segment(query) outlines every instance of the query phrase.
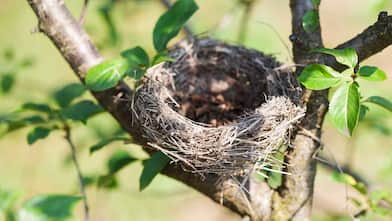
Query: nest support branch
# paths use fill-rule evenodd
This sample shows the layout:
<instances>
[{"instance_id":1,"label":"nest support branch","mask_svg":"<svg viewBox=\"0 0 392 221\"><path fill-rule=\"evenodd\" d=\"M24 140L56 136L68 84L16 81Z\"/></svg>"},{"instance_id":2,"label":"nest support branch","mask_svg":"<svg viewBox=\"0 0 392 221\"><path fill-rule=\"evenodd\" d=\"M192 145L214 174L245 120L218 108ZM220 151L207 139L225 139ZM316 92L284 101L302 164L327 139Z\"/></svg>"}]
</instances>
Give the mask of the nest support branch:
<instances>
[{"instance_id":1,"label":"nest support branch","mask_svg":"<svg viewBox=\"0 0 392 221\"><path fill-rule=\"evenodd\" d=\"M221 203L241 215L249 216L251 220L274 220L269 217L282 217L272 215L274 210L281 210L285 208L290 208L289 213L298 211L298 205L296 201L285 203L280 199L285 205L281 206L275 203L272 207L272 195L287 196L286 199L309 199L303 202L311 202L311 191L303 196L298 191L304 183L312 184L312 179L303 181L299 179L295 186L286 185L293 182L286 182L284 192L271 190L266 184L249 179L246 184L249 191L248 195L252 196L250 202L238 196L238 187L233 189L230 181L226 181L218 185L220 174L207 173L202 180L200 174L184 171L180 164L170 164L164 169L163 173L186 184L203 193L214 200ZM27 0L37 16L41 31L47 35L72 68L82 82L86 71L92 66L104 60L92 42L65 6L63 0ZM233 114L238 101L247 101L248 97L262 99L253 106L240 105L248 114L242 113L245 118L255 114L255 110L268 100L273 98L264 99L263 91L274 90L270 86L267 90L264 85L260 84L262 89L261 93L255 93L251 96L247 93L243 93L233 103L235 107L229 108L232 112L223 118L219 118L220 114L216 116L206 116L206 112L212 112L210 107L206 109L201 106L193 107L196 102L206 97L191 96L184 100L178 100L182 95L169 94L180 106L181 110L175 109L174 104L169 104L172 110L186 117L188 122L193 119L196 125L206 128L217 128L223 126L239 124L240 119L233 119ZM116 118L120 125L140 143L146 146L147 142L141 135L135 114L129 114L129 106L117 101L132 97L132 91L122 82L113 89L98 93L92 93L102 106ZM375 54L391 44L391 17L384 13L379 16L378 21L360 34L339 47L354 47L357 51L361 60ZM313 47L318 47L322 44L320 36L303 37L304 33L299 24L305 8L300 6L310 6L310 0L291 0L290 4L293 10L293 34L291 39L295 47L295 60L301 64L308 59L301 52ZM309 166L314 164L302 159L310 159L312 153L307 154L300 151L293 151L290 157L304 163L302 168L309 171ZM312 141L301 136L297 141L296 150L301 149L305 150L312 149L316 145ZM309 113L315 113L326 106L317 106L326 102L313 102L320 100L316 93L314 99L310 99L315 111L308 110ZM290 102L297 104L295 96L291 96L296 90L297 85L294 85L294 91L287 92ZM246 64L249 59L233 56L235 63ZM295 220L309 220L310 213L306 213L303 219ZM197 67L190 62L187 68L192 69ZM318 138L320 129L312 130ZM300 177L314 177L314 174L305 174ZM219 63L214 65L224 67L228 63ZM257 78L248 81L257 85ZM289 214L287 217L279 220L287 220L293 216ZM271 78L275 76L283 77L285 75L267 75ZM181 78L172 77L176 87L176 81ZM222 99L218 96L213 96L217 101ZM204 56L200 50L198 58ZM188 77L192 77L191 73L197 73L190 71ZM317 120L316 129L321 122ZM203 126L202 122L209 124L209 126ZM247 81L238 81L245 85ZM214 105L220 108L226 105ZM249 209L249 202L254 210ZM272 95L269 93L265 93L267 97ZM309 41L311 45L303 44ZM319 35L320 29L315 34ZM189 102L190 97L194 102ZM297 205L293 210L292 205ZM228 47L222 47L223 51ZM191 90L191 84L187 84ZM315 127L303 127L309 129ZM294 183L296 178L291 179ZM322 63L329 63L327 60ZM263 67L264 63L258 66ZM286 192L293 192L287 195ZM118 99L120 95L123 99ZM211 101L212 97L207 98ZM279 90L279 86L275 90ZM308 114L312 116L316 114Z\"/></svg>"},{"instance_id":2,"label":"nest support branch","mask_svg":"<svg viewBox=\"0 0 392 221\"><path fill-rule=\"evenodd\" d=\"M131 111L134 127L140 128L143 138L149 141L150 148L164 153L181 167L185 171L198 174L202 180L214 173L218 186L237 186L237 190L242 190L236 194L248 196L248 186L254 172L265 173L267 169L274 165L283 163L273 157L282 145L287 145L290 138L289 133L297 122L304 116L304 109L300 106L301 89L296 80L292 71L278 68L282 65L271 57L254 50L226 44L210 39L203 39L190 42L183 42L169 52L176 62L160 64L148 70L142 86L136 93L131 102ZM247 206L253 211L250 201Z\"/></svg>"}]
</instances>

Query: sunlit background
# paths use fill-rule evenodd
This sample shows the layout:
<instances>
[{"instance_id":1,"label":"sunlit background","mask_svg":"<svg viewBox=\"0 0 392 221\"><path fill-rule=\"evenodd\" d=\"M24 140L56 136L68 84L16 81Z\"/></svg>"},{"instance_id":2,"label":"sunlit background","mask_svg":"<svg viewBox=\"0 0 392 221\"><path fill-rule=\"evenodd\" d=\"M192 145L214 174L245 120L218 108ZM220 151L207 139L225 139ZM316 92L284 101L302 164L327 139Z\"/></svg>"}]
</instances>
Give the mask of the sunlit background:
<instances>
[{"instance_id":1,"label":"sunlit background","mask_svg":"<svg viewBox=\"0 0 392 221\"><path fill-rule=\"evenodd\" d=\"M15 69L15 86L6 94L0 94L0 114L8 113L17 109L25 102L54 102L49 98L54 91L66 84L78 81L62 57L49 40L42 34L34 32L37 22L36 18L26 1L0 0L0 75L17 63L27 59L32 59L32 66ZM170 178L159 176L144 192L139 192L138 182L141 171L141 163L137 162L120 171L117 188L110 189L88 188L88 198L91 209L92 221L152 221L241 220L240 218L194 190ZM3 136L0 140L0 188L20 192L20 196L16 208L33 195L51 193L78 194L78 184L75 172L69 158L69 149L63 138L64 134L56 131L47 139L39 141L30 147L27 143L26 135L30 129L23 129ZM333 163L335 157L341 166L347 166L356 171L376 188L388 189L392 192L392 115L379 107L372 107L366 121L358 128L352 139L347 139L331 127L327 118L324 128L323 140L324 144L323 154ZM116 30L111 30L99 12L99 8L106 4L107 0L95 0L89 5L85 24L85 28L104 56L110 58L118 55L121 50L140 45L153 54L152 30L157 19L165 9L158 0L123 0L116 3L113 9L113 20ZM283 62L292 64L289 39L291 19L288 0L259 0L252 10L243 44L248 47L257 49L276 56ZM320 17L325 47L333 47L349 39L376 21L379 10L391 10L392 4L382 4L377 0L326 0L321 3ZM107 113L91 118L86 125L80 124L76 127L73 137L79 150L78 155L85 175L104 174L106 170L106 162L109 155L119 149L125 150L140 158L147 156L138 146L117 142L92 155L87 150L102 137L110 137L119 127ZM188 24L196 34L202 36L211 36L233 43L238 43L238 32L243 9L235 0L196 0L200 8ZM316 180L314 220L338 220L340 216L347 216L345 186L332 180L330 171L320 166ZM379 67L387 72L389 80L379 83L365 84L361 91L363 97L380 94L392 100L392 46L364 62ZM83 0L65 0L75 17L79 17ZM82 221L82 206L78 204L76 217ZM11 61L1 54L15 54ZM380 216L372 216L367 220L381 220Z\"/></svg>"}]
</instances>

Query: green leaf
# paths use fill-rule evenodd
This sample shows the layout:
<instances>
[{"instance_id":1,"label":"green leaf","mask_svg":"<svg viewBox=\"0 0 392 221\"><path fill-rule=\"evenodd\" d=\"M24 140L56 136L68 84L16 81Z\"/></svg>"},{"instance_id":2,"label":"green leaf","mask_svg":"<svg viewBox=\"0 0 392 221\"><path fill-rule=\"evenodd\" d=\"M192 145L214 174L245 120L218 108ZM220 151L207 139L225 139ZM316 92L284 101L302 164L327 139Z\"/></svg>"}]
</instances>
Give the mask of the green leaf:
<instances>
[{"instance_id":1,"label":"green leaf","mask_svg":"<svg viewBox=\"0 0 392 221\"><path fill-rule=\"evenodd\" d=\"M97 186L100 188L113 189L117 187L118 186L118 182L115 176L110 174L108 175L100 176L98 177Z\"/></svg>"},{"instance_id":2,"label":"green leaf","mask_svg":"<svg viewBox=\"0 0 392 221\"><path fill-rule=\"evenodd\" d=\"M19 211L19 220L26 221L62 221L67 219L72 218L72 211L77 202L79 202L82 198L78 196L60 195L37 195L28 200Z\"/></svg>"},{"instance_id":3,"label":"green leaf","mask_svg":"<svg viewBox=\"0 0 392 221\"><path fill-rule=\"evenodd\" d=\"M372 211L377 214L382 216L386 216L392 213L392 210L388 208L386 208L379 206L374 206L373 208L372 206Z\"/></svg>"},{"instance_id":4,"label":"green leaf","mask_svg":"<svg viewBox=\"0 0 392 221\"><path fill-rule=\"evenodd\" d=\"M311 0L311 1L313 5L314 8L315 6L315 8L319 6L321 0Z\"/></svg>"},{"instance_id":5,"label":"green leaf","mask_svg":"<svg viewBox=\"0 0 392 221\"><path fill-rule=\"evenodd\" d=\"M14 59L15 57L15 50L11 48L6 48L5 50L4 48L3 55L6 61L10 61Z\"/></svg>"},{"instance_id":6,"label":"green leaf","mask_svg":"<svg viewBox=\"0 0 392 221\"><path fill-rule=\"evenodd\" d=\"M392 197L389 191L385 190L376 190L372 192L370 196L371 203L375 205L379 203L379 201L384 200L388 202L388 203L392 203Z\"/></svg>"},{"instance_id":7,"label":"green leaf","mask_svg":"<svg viewBox=\"0 0 392 221\"><path fill-rule=\"evenodd\" d=\"M287 151L287 145L282 145L277 152L272 155L273 158L277 160L277 163L268 167L269 168L262 172L266 173L268 177L267 180L268 185L272 188L275 189L279 188L282 184L283 178L283 173L279 171L283 171L283 165L285 154L286 149Z\"/></svg>"},{"instance_id":8,"label":"green leaf","mask_svg":"<svg viewBox=\"0 0 392 221\"><path fill-rule=\"evenodd\" d=\"M360 97L359 86L355 81L350 83L343 83L336 91L332 97L330 103L329 107L329 111L331 118L333 126L339 131L344 134L351 136L353 131L358 124L360 108Z\"/></svg>"},{"instance_id":9,"label":"green leaf","mask_svg":"<svg viewBox=\"0 0 392 221\"><path fill-rule=\"evenodd\" d=\"M44 127L36 127L28 133L27 137L27 141L29 145L33 144L34 143L40 139L43 139L47 137L50 133L52 129Z\"/></svg>"},{"instance_id":10,"label":"green leaf","mask_svg":"<svg viewBox=\"0 0 392 221\"><path fill-rule=\"evenodd\" d=\"M366 196L368 192L367 188L364 184L364 183L359 182L357 183L354 185L353 184L353 188L357 190L357 191L363 195L365 195Z\"/></svg>"},{"instance_id":11,"label":"green leaf","mask_svg":"<svg viewBox=\"0 0 392 221\"><path fill-rule=\"evenodd\" d=\"M109 160L107 165L108 169L108 173L106 175L100 176L98 177L97 186L101 188L113 189L114 188L118 186L118 183L116 177L116 173L123 168L131 163L135 162L137 159L129 154L129 153L123 150L118 150L112 155L111 156Z\"/></svg>"},{"instance_id":12,"label":"green leaf","mask_svg":"<svg viewBox=\"0 0 392 221\"><path fill-rule=\"evenodd\" d=\"M94 91L103 91L113 87L117 85L119 81L123 79L128 69L128 63L126 59L122 58L121 59L117 59L106 61L91 68L88 70L85 81L87 88L88 88Z\"/></svg>"},{"instance_id":13,"label":"green leaf","mask_svg":"<svg viewBox=\"0 0 392 221\"><path fill-rule=\"evenodd\" d=\"M304 30L309 33L316 31L319 26L319 16L316 10L310 10L306 12L302 18L302 25Z\"/></svg>"},{"instance_id":14,"label":"green leaf","mask_svg":"<svg viewBox=\"0 0 392 221\"><path fill-rule=\"evenodd\" d=\"M154 56L152 63L152 67L153 66L162 62L173 62L176 60L168 56L167 52L161 52Z\"/></svg>"},{"instance_id":15,"label":"green leaf","mask_svg":"<svg viewBox=\"0 0 392 221\"><path fill-rule=\"evenodd\" d=\"M358 72L358 76L363 79L371 81L383 81L387 79L387 76L385 72L378 68L373 66L361 66Z\"/></svg>"},{"instance_id":16,"label":"green leaf","mask_svg":"<svg viewBox=\"0 0 392 221\"><path fill-rule=\"evenodd\" d=\"M0 190L0 214L3 213L7 212L8 210L12 208L15 203L17 199L20 195L20 193L15 191L10 191Z\"/></svg>"},{"instance_id":17,"label":"green leaf","mask_svg":"<svg viewBox=\"0 0 392 221\"><path fill-rule=\"evenodd\" d=\"M392 112L392 102L389 100L383 97L377 96L372 96L368 98L363 102L366 102L376 104L382 107L391 112Z\"/></svg>"},{"instance_id":18,"label":"green leaf","mask_svg":"<svg viewBox=\"0 0 392 221\"><path fill-rule=\"evenodd\" d=\"M314 90L320 90L329 88L337 85L341 82L341 78L340 74L331 68L327 66L319 64L313 64L305 67L305 68L301 73L299 77L299 80L306 88Z\"/></svg>"},{"instance_id":19,"label":"green leaf","mask_svg":"<svg viewBox=\"0 0 392 221\"><path fill-rule=\"evenodd\" d=\"M154 28L153 33L153 38L154 46L157 52L160 52L166 49L169 41L176 36L182 27L186 22L198 9L198 7L194 1L195 0L177 0L168 11L163 14L158 20Z\"/></svg>"},{"instance_id":20,"label":"green leaf","mask_svg":"<svg viewBox=\"0 0 392 221\"><path fill-rule=\"evenodd\" d=\"M357 207L361 207L363 203L364 202L360 202L362 201L358 199L353 197L349 197L351 202Z\"/></svg>"},{"instance_id":21,"label":"green leaf","mask_svg":"<svg viewBox=\"0 0 392 221\"><path fill-rule=\"evenodd\" d=\"M338 62L347 66L353 68L357 65L358 61L358 57L356 52L355 49L351 48L339 49L317 48L319 49L313 49L312 52L315 52L327 54L334 56Z\"/></svg>"},{"instance_id":22,"label":"green leaf","mask_svg":"<svg viewBox=\"0 0 392 221\"><path fill-rule=\"evenodd\" d=\"M26 68L30 67L34 64L34 60L31 58L24 58L23 60L19 62L18 66L21 68Z\"/></svg>"},{"instance_id":23,"label":"green leaf","mask_svg":"<svg viewBox=\"0 0 392 221\"><path fill-rule=\"evenodd\" d=\"M132 156L126 151L122 150L118 150L111 156L108 162L108 164L109 174L113 174L117 172L123 168L127 165L137 160L138 159Z\"/></svg>"},{"instance_id":24,"label":"green leaf","mask_svg":"<svg viewBox=\"0 0 392 221\"><path fill-rule=\"evenodd\" d=\"M14 85L15 81L14 75L12 74L4 74L1 78L1 89L4 94L6 94L10 92Z\"/></svg>"},{"instance_id":25,"label":"green leaf","mask_svg":"<svg viewBox=\"0 0 392 221\"><path fill-rule=\"evenodd\" d=\"M366 114L369 110L369 109L370 108L365 105L361 104L360 106L359 121L362 121L364 118Z\"/></svg>"},{"instance_id":26,"label":"green leaf","mask_svg":"<svg viewBox=\"0 0 392 221\"><path fill-rule=\"evenodd\" d=\"M152 155L149 159L143 161L143 168L142 173L139 180L139 187L140 191L143 191L153 180L160 171L168 164L170 160L164 153L160 152L156 152L156 153Z\"/></svg>"},{"instance_id":27,"label":"green leaf","mask_svg":"<svg viewBox=\"0 0 392 221\"><path fill-rule=\"evenodd\" d=\"M76 121L80 121L84 123L86 123L88 119L89 118L97 114L102 112L103 110L100 106L89 100L85 100L78 102L66 108L61 111L61 114L64 118L69 119Z\"/></svg>"},{"instance_id":28,"label":"green leaf","mask_svg":"<svg viewBox=\"0 0 392 221\"><path fill-rule=\"evenodd\" d=\"M148 55L143 48L142 48L138 46L131 49L126 50L121 53L121 56L127 60L129 67L129 68L126 75L134 79L139 80L144 76L146 68L148 68L150 64Z\"/></svg>"},{"instance_id":29,"label":"green leaf","mask_svg":"<svg viewBox=\"0 0 392 221\"><path fill-rule=\"evenodd\" d=\"M90 154L91 154L101 149L105 146L113 142L118 141L129 141L130 139L131 138L123 137L112 137L110 138L101 140L101 141L94 145L89 148L90 150Z\"/></svg>"},{"instance_id":30,"label":"green leaf","mask_svg":"<svg viewBox=\"0 0 392 221\"><path fill-rule=\"evenodd\" d=\"M148 55L144 49L139 46L121 52L121 56L127 60L130 65L139 66L141 66L145 68L149 67L149 59Z\"/></svg>"},{"instance_id":31,"label":"green leaf","mask_svg":"<svg viewBox=\"0 0 392 221\"><path fill-rule=\"evenodd\" d=\"M97 177L93 175L84 175L82 178L82 182L84 186L88 187L96 183L97 181Z\"/></svg>"},{"instance_id":32,"label":"green leaf","mask_svg":"<svg viewBox=\"0 0 392 221\"><path fill-rule=\"evenodd\" d=\"M357 181L352 176L345 173L341 173L334 171L332 174L332 179L338 182L347 184L351 186L355 186L357 183Z\"/></svg>"},{"instance_id":33,"label":"green leaf","mask_svg":"<svg viewBox=\"0 0 392 221\"><path fill-rule=\"evenodd\" d=\"M67 106L75 99L83 95L86 90L84 86L82 84L78 83L71 83L58 90L53 93L53 96L56 102L59 106L63 108Z\"/></svg>"},{"instance_id":34,"label":"green leaf","mask_svg":"<svg viewBox=\"0 0 392 221\"><path fill-rule=\"evenodd\" d=\"M369 120L368 124L370 128L382 134L383 135L388 136L392 134L390 127L385 124L386 122L382 120Z\"/></svg>"},{"instance_id":35,"label":"green leaf","mask_svg":"<svg viewBox=\"0 0 392 221\"><path fill-rule=\"evenodd\" d=\"M46 122L46 120L40 116L30 116L22 118L18 117L12 117L8 118L6 117L0 116L0 125L5 124L5 127L0 130L0 137L6 134L19 129L23 128L27 126L44 123Z\"/></svg>"},{"instance_id":36,"label":"green leaf","mask_svg":"<svg viewBox=\"0 0 392 221\"><path fill-rule=\"evenodd\" d=\"M50 114L52 111L51 107L49 105L41 103L37 103L27 102L22 105L21 109L25 111L27 110L39 112Z\"/></svg>"},{"instance_id":37,"label":"green leaf","mask_svg":"<svg viewBox=\"0 0 392 221\"><path fill-rule=\"evenodd\" d=\"M127 71L127 76L128 76L136 80L140 80L144 75L145 74L145 70L139 68L135 68Z\"/></svg>"}]
</instances>

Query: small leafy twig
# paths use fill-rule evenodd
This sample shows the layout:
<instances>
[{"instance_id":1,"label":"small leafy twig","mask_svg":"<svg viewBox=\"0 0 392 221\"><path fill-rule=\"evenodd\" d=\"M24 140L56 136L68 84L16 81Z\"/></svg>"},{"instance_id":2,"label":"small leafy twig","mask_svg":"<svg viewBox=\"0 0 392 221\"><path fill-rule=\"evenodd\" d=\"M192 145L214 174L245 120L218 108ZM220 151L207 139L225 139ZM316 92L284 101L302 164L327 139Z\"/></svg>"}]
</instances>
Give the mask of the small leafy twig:
<instances>
[{"instance_id":1,"label":"small leafy twig","mask_svg":"<svg viewBox=\"0 0 392 221\"><path fill-rule=\"evenodd\" d=\"M83 200L84 209L85 217L84 221L89 221L89 207L87 199L87 196L83 180L83 176L81 170L76 154L76 148L71 138L71 130L69 126L66 122L63 122L65 134L65 138L69 145L71 149L71 154L73 163L77 172L78 177L79 181L80 192L82 196Z\"/></svg>"},{"instance_id":2,"label":"small leafy twig","mask_svg":"<svg viewBox=\"0 0 392 221\"><path fill-rule=\"evenodd\" d=\"M357 127L363 107L363 100L361 103L360 85L358 81L358 78L369 81L384 81L387 77L385 72L374 66L359 65L357 52L353 48L337 49L317 48L319 49L314 49L310 52L322 53L335 57L336 61L342 65L349 67L346 71L340 72L332 68L332 67L321 64L313 64L309 65L303 69L299 77L300 82L308 89L315 90L323 90L333 87L337 88L330 100L328 112L329 111L331 117L331 121L334 127L340 132L348 136L352 136L353 130ZM370 102L377 104L387 109L392 111L392 105L390 101L381 97L377 97L376 99L372 98Z\"/></svg>"}]
</instances>

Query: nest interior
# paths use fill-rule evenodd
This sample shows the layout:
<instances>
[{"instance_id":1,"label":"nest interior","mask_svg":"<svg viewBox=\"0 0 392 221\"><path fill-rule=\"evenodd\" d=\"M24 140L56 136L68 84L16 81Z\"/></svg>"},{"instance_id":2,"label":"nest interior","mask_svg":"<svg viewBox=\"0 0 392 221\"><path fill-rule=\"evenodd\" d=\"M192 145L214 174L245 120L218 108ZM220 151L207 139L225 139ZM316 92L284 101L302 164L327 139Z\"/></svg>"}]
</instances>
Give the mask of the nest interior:
<instances>
[{"instance_id":1,"label":"nest interior","mask_svg":"<svg viewBox=\"0 0 392 221\"><path fill-rule=\"evenodd\" d=\"M303 110L299 104L301 89L291 71L280 69L281 64L272 57L257 51L238 46L234 46L209 39L203 39L179 43L169 54L176 62L165 63L155 66L148 70L142 86L137 92L132 102L132 111L135 121L142 129L143 136L150 141L149 147L162 151L174 161L179 161L186 170L201 173L216 173L224 175L239 175L267 168L275 163L273 156L281 144L286 142L288 133L292 127L303 115Z\"/></svg>"},{"instance_id":2,"label":"nest interior","mask_svg":"<svg viewBox=\"0 0 392 221\"><path fill-rule=\"evenodd\" d=\"M299 91L292 79L288 79L291 75L283 76L287 79L275 79L282 76L277 75L274 70L282 65L272 57L265 55L255 50L251 50L236 46L232 46L208 39L205 39L200 41L191 43L185 42L172 51L172 56L178 61L174 63L168 64L164 67L170 72L175 72L174 80L175 90L172 90L173 97L179 105L176 110L182 115L199 122L207 123L216 126L223 125L238 120L241 115L251 112L264 103L269 96L288 96L287 89L297 94L290 94L289 98L298 101Z\"/></svg>"}]
</instances>

